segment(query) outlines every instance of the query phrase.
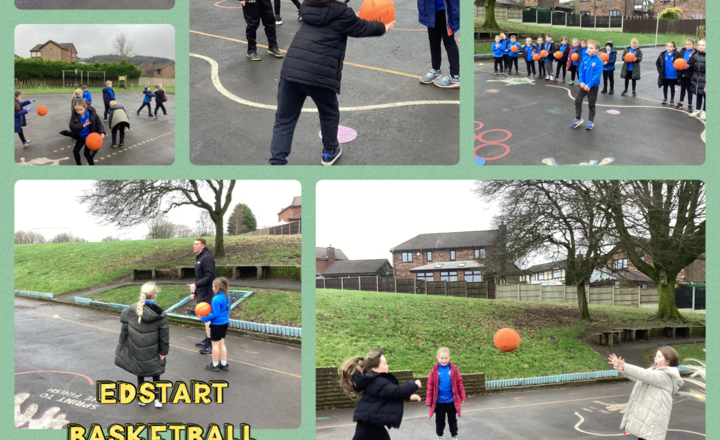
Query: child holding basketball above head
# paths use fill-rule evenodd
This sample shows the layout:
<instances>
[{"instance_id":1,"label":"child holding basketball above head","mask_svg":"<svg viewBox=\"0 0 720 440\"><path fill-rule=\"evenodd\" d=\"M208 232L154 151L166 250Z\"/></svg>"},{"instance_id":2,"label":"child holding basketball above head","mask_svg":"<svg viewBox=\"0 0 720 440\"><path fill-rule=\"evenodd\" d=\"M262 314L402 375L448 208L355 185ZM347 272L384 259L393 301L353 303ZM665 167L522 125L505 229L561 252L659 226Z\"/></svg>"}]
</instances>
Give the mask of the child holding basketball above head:
<instances>
[{"instance_id":1,"label":"child holding basketball above head","mask_svg":"<svg viewBox=\"0 0 720 440\"><path fill-rule=\"evenodd\" d=\"M157 119L158 109L162 109L164 115L167 116L167 112L163 104L163 103L167 101L167 98L161 84L155 84L156 89L154 93L156 105L154 112L155 119L156 117Z\"/></svg>"},{"instance_id":2,"label":"child holding basketball above head","mask_svg":"<svg viewBox=\"0 0 720 440\"><path fill-rule=\"evenodd\" d=\"M533 58L533 55L537 54L537 47L532 44L532 39L529 37L527 37L525 46L523 46L524 59L525 59L528 75L528 77L536 75L535 62Z\"/></svg>"},{"instance_id":3,"label":"child holding basketball above head","mask_svg":"<svg viewBox=\"0 0 720 440\"><path fill-rule=\"evenodd\" d=\"M75 111L71 116L69 126L70 130L74 135L76 142L73 152L74 157L77 165L81 165L80 150L85 147L84 155L89 165L94 165L93 159L96 152L89 149L86 145L86 139L90 133L98 133L104 139L105 135L105 131L102 123L94 108L89 105L85 100L80 98L74 100L72 104Z\"/></svg>"},{"instance_id":4,"label":"child holding basketball above head","mask_svg":"<svg viewBox=\"0 0 720 440\"><path fill-rule=\"evenodd\" d=\"M605 51L608 55L609 58L608 61L604 62L603 73L603 90L600 92L603 94L608 93L608 81L610 84L609 95L614 95L614 81L615 65L617 58L617 52L614 48L614 45L612 41L608 41L605 47Z\"/></svg>"},{"instance_id":5,"label":"child holding basketball above head","mask_svg":"<svg viewBox=\"0 0 720 440\"><path fill-rule=\"evenodd\" d=\"M169 351L169 326L166 314L155 302L159 292L154 282L147 282L141 288L140 300L123 311L120 318L122 325L118 344L115 354L115 364L130 373L137 376L138 386L144 382L146 377L152 377L154 381L159 381L161 376L165 372L166 358ZM156 390L155 408L161 408L162 404L158 397L158 391ZM138 400L140 406L146 405Z\"/></svg>"},{"instance_id":6,"label":"child holding basketball above head","mask_svg":"<svg viewBox=\"0 0 720 440\"><path fill-rule=\"evenodd\" d=\"M82 97L88 104L92 104L92 97L90 92L88 89L87 85L83 85L82 88L83 92L82 93Z\"/></svg>"},{"instance_id":7,"label":"child holding basketball above head","mask_svg":"<svg viewBox=\"0 0 720 440\"><path fill-rule=\"evenodd\" d=\"M538 61L538 78L545 76L547 80L548 76L546 70L545 58L540 57ZM537 42L537 49L539 55L544 48L544 41L542 37L538 37Z\"/></svg>"},{"instance_id":8,"label":"child holding basketball above head","mask_svg":"<svg viewBox=\"0 0 720 440\"><path fill-rule=\"evenodd\" d=\"M612 354L608 359L608 364L612 365L621 374L635 383L628 402L620 427L625 433L637 436L639 440L665 440L672 410L673 397L684 384L677 367L679 360L678 354L672 347L664 346L658 350L654 359L654 365L647 369L626 363L622 358Z\"/></svg>"},{"instance_id":9,"label":"child holding basketball above head","mask_svg":"<svg viewBox=\"0 0 720 440\"><path fill-rule=\"evenodd\" d=\"M563 85L565 82L567 70L567 59L569 52L570 47L568 44L568 40L566 36L561 36L560 47L557 47L557 51L562 53L562 58L556 58L557 64L556 72L555 76L554 83L558 83L560 80L560 71L562 70L563 75L562 78Z\"/></svg>"},{"instance_id":10,"label":"child holding basketball above head","mask_svg":"<svg viewBox=\"0 0 720 440\"><path fill-rule=\"evenodd\" d=\"M460 17L459 12L460 0L418 0L419 23L427 27L430 46L431 68L419 81L424 84L433 84L442 88L459 88L460 60L459 51L455 37L460 28ZM443 76L441 70L442 55L441 41L447 54L450 69L448 75Z\"/></svg>"},{"instance_id":11,"label":"child holding basketball above head","mask_svg":"<svg viewBox=\"0 0 720 440\"><path fill-rule=\"evenodd\" d=\"M295 127L300 116L303 105L308 96L314 101L318 109L322 136L323 150L321 157L321 165L333 165L343 153L337 137L340 116L337 96L340 92L342 71L348 36L358 38L380 36L390 31L394 25L394 21L386 25L378 21L369 21L359 18L344 2L323 0L306 0L302 6L303 21L290 46L281 70L277 97L278 103L270 150L271 156L268 162L272 165L285 165L290 154Z\"/></svg>"},{"instance_id":12,"label":"child holding basketball above head","mask_svg":"<svg viewBox=\"0 0 720 440\"><path fill-rule=\"evenodd\" d=\"M152 118L152 113L151 104L152 100L155 95L150 89L150 86L146 86L143 92L144 96L143 101L141 107L137 110L136 114L139 116L144 107L147 106L148 110L148 116Z\"/></svg>"},{"instance_id":13,"label":"child holding basketball above head","mask_svg":"<svg viewBox=\"0 0 720 440\"><path fill-rule=\"evenodd\" d=\"M111 128L112 142L111 148L115 148L119 146L116 144L117 132L120 131L120 140L119 147L124 148L124 142L125 130L130 128L130 124L129 115L124 107L114 100L110 102L109 121L109 127Z\"/></svg>"},{"instance_id":14,"label":"child holding basketball above head","mask_svg":"<svg viewBox=\"0 0 720 440\"><path fill-rule=\"evenodd\" d=\"M686 39L684 47L679 52L679 57L683 58L687 64L686 69L678 71L679 79L679 83L681 88L679 100L675 109L682 109L684 106L683 101L684 103L686 92L688 99L688 106L687 108L689 113L693 113L693 96L690 85L693 74L690 64L690 58L695 52L695 40L691 38Z\"/></svg>"},{"instance_id":15,"label":"child holding basketball above head","mask_svg":"<svg viewBox=\"0 0 720 440\"><path fill-rule=\"evenodd\" d=\"M15 103L14 132L17 133L24 147L25 146L29 145L32 141L25 138L22 127L28 126L25 117L32 109L31 105L27 109L23 108L36 101L33 99L26 101L22 101L22 92L18 91L14 91Z\"/></svg>"},{"instance_id":16,"label":"child holding basketball above head","mask_svg":"<svg viewBox=\"0 0 720 440\"><path fill-rule=\"evenodd\" d=\"M112 81L106 81L106 87L102 89L103 95L103 99L105 107L104 117L104 121L107 121L107 118L109 110L109 105L110 101L115 100L115 96L114 91L112 88Z\"/></svg>"},{"instance_id":17,"label":"child holding basketball above head","mask_svg":"<svg viewBox=\"0 0 720 440\"><path fill-rule=\"evenodd\" d=\"M625 49L622 55L624 62L621 73L621 78L625 78L625 87L622 96L627 96L629 83L632 81L632 93L633 97L637 97L636 88L637 81L641 79L641 74L640 63L642 60L642 51L639 47L639 42L635 37L631 41L631 46ZM633 54L635 58L634 62L629 62L625 59L628 54Z\"/></svg>"},{"instance_id":18,"label":"child holding basketball above head","mask_svg":"<svg viewBox=\"0 0 720 440\"><path fill-rule=\"evenodd\" d=\"M354 400L360 398L355 407L353 422L357 422L355 434L352 440L389 440L390 438L386 428L399 428L403 419L404 400L421 401L420 395L414 394L422 385L419 380L411 381L400 384L394 375L390 374L387 362L382 349L377 349L371 351L363 357L354 357L346 361L342 366L340 386L345 393Z\"/></svg>"},{"instance_id":19,"label":"child holding basketball above head","mask_svg":"<svg viewBox=\"0 0 720 440\"><path fill-rule=\"evenodd\" d=\"M705 111L706 107L706 94L705 90L706 84L706 40L699 40L697 50L690 59L690 63L693 74L691 81L691 92L696 95L696 110L688 115L691 117L697 117L702 120L706 119Z\"/></svg>"},{"instance_id":20,"label":"child holding basketball above head","mask_svg":"<svg viewBox=\"0 0 720 440\"><path fill-rule=\"evenodd\" d=\"M670 87L671 95L670 105L674 105L675 89L678 78L678 72L674 67L674 63L680 56L676 49L676 45L672 40L666 44L666 51L661 53L656 61L656 66L659 74L658 79L658 87L663 88L664 98L662 102L663 105L667 105L668 91Z\"/></svg>"},{"instance_id":21,"label":"child holding basketball above head","mask_svg":"<svg viewBox=\"0 0 720 440\"><path fill-rule=\"evenodd\" d=\"M576 113L576 118L571 127L573 129L577 128L584 122L582 118L583 101L586 95L588 97L589 113L586 130L593 130L597 97L602 75L603 67L603 62L597 54L600 50L600 43L593 40L588 43L587 54L582 63L579 70L579 79L580 89L575 101Z\"/></svg>"},{"instance_id":22,"label":"child holding basketball above head","mask_svg":"<svg viewBox=\"0 0 720 440\"><path fill-rule=\"evenodd\" d=\"M450 350L446 347L440 347L437 352L438 361L430 371L427 384L426 405L430 407L429 417L436 413L436 432L438 440L442 440L445 426L445 415L447 414L448 423L453 440L457 440L458 434L457 417L461 417L461 402L466 402L466 396L461 376L456 366L450 363Z\"/></svg>"},{"instance_id":23,"label":"child holding basketball above head","mask_svg":"<svg viewBox=\"0 0 720 440\"><path fill-rule=\"evenodd\" d=\"M501 38L498 34L495 37L495 42L492 46L494 61L494 68L495 74L503 73L504 69L504 48L501 42Z\"/></svg>"},{"instance_id":24,"label":"child holding basketball above head","mask_svg":"<svg viewBox=\"0 0 720 440\"><path fill-rule=\"evenodd\" d=\"M210 322L210 330L212 346L212 362L204 367L205 369L216 372L229 370L229 366L227 363L227 349L225 345L225 341L229 320L229 313L231 302L231 298L229 292L229 281L224 277L218 277L213 280L213 288L214 296L211 303L212 312L208 315L200 319L204 322Z\"/></svg>"}]
</instances>

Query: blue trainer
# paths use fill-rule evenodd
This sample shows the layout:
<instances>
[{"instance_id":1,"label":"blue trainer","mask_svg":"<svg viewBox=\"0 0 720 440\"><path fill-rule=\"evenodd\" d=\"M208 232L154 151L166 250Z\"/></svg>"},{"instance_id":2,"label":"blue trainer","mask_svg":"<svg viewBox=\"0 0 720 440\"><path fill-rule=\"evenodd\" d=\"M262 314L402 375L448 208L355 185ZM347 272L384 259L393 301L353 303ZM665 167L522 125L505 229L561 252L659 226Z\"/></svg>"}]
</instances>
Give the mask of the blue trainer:
<instances>
[{"instance_id":1,"label":"blue trainer","mask_svg":"<svg viewBox=\"0 0 720 440\"><path fill-rule=\"evenodd\" d=\"M322 155L321 164L325 166L330 166L334 164L341 155L342 154L342 150L341 146L337 146L339 147L336 149L334 154L325 153L325 151Z\"/></svg>"},{"instance_id":2,"label":"blue trainer","mask_svg":"<svg viewBox=\"0 0 720 440\"><path fill-rule=\"evenodd\" d=\"M594 129L594 125L592 121L588 121L588 123L586 129L587 130L592 130Z\"/></svg>"},{"instance_id":3,"label":"blue trainer","mask_svg":"<svg viewBox=\"0 0 720 440\"><path fill-rule=\"evenodd\" d=\"M580 119L576 119L571 126L572 129L575 129L579 127L584 121L581 117Z\"/></svg>"},{"instance_id":4,"label":"blue trainer","mask_svg":"<svg viewBox=\"0 0 720 440\"><path fill-rule=\"evenodd\" d=\"M433 81L435 79L442 76L442 70L437 70L431 69L420 79L420 83L425 84L431 84Z\"/></svg>"},{"instance_id":5,"label":"blue trainer","mask_svg":"<svg viewBox=\"0 0 720 440\"><path fill-rule=\"evenodd\" d=\"M434 85L441 88L459 88L459 77L455 78L450 75L445 75L445 76L435 79L433 82Z\"/></svg>"}]
</instances>

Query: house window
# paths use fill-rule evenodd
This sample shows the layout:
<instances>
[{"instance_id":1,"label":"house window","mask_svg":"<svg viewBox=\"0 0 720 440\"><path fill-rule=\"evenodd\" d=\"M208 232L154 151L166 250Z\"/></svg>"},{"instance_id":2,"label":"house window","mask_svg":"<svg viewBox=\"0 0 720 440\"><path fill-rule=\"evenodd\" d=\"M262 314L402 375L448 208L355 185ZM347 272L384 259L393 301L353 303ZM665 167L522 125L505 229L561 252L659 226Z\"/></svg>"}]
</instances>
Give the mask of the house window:
<instances>
[{"instance_id":1,"label":"house window","mask_svg":"<svg viewBox=\"0 0 720 440\"><path fill-rule=\"evenodd\" d=\"M440 280L443 281L457 281L457 271L452 271L450 272L441 272L441 275Z\"/></svg>"},{"instance_id":2,"label":"house window","mask_svg":"<svg viewBox=\"0 0 720 440\"><path fill-rule=\"evenodd\" d=\"M627 258L623 258L625 259L621 259L613 260L613 269L627 269L627 262L628 262Z\"/></svg>"},{"instance_id":3,"label":"house window","mask_svg":"<svg viewBox=\"0 0 720 440\"><path fill-rule=\"evenodd\" d=\"M554 269L553 274L553 278L562 278L562 273L561 269Z\"/></svg>"},{"instance_id":4,"label":"house window","mask_svg":"<svg viewBox=\"0 0 720 440\"><path fill-rule=\"evenodd\" d=\"M692 14L692 18L698 20L704 19L703 18L703 14Z\"/></svg>"},{"instance_id":5,"label":"house window","mask_svg":"<svg viewBox=\"0 0 720 440\"><path fill-rule=\"evenodd\" d=\"M543 274L542 272L538 274L538 280L541 281L539 280L544 280L544 272Z\"/></svg>"},{"instance_id":6,"label":"house window","mask_svg":"<svg viewBox=\"0 0 720 440\"><path fill-rule=\"evenodd\" d=\"M582 13L581 11L581 16L590 16L590 12L588 11L583 11Z\"/></svg>"},{"instance_id":7,"label":"house window","mask_svg":"<svg viewBox=\"0 0 720 440\"><path fill-rule=\"evenodd\" d=\"M470 282L481 282L482 280L482 276L481 271L464 271L465 281Z\"/></svg>"},{"instance_id":8,"label":"house window","mask_svg":"<svg viewBox=\"0 0 720 440\"><path fill-rule=\"evenodd\" d=\"M412 253L410 252L406 253L402 253L402 262L412 262Z\"/></svg>"},{"instance_id":9,"label":"house window","mask_svg":"<svg viewBox=\"0 0 720 440\"><path fill-rule=\"evenodd\" d=\"M484 259L485 257L485 249L476 249L475 252L475 259Z\"/></svg>"},{"instance_id":10,"label":"house window","mask_svg":"<svg viewBox=\"0 0 720 440\"><path fill-rule=\"evenodd\" d=\"M450 251L450 259L451 261L455 261L456 257L456 251L452 250L454 251Z\"/></svg>"},{"instance_id":11,"label":"house window","mask_svg":"<svg viewBox=\"0 0 720 440\"><path fill-rule=\"evenodd\" d=\"M430 262L432 261L432 252L427 252L427 261Z\"/></svg>"},{"instance_id":12,"label":"house window","mask_svg":"<svg viewBox=\"0 0 720 440\"><path fill-rule=\"evenodd\" d=\"M621 16L621 11L619 10L610 10L609 12L609 16L613 17L614 16Z\"/></svg>"},{"instance_id":13,"label":"house window","mask_svg":"<svg viewBox=\"0 0 720 440\"><path fill-rule=\"evenodd\" d=\"M422 273L417 273L417 279L421 280L430 281L434 281L434 276L433 272L426 272Z\"/></svg>"}]
</instances>

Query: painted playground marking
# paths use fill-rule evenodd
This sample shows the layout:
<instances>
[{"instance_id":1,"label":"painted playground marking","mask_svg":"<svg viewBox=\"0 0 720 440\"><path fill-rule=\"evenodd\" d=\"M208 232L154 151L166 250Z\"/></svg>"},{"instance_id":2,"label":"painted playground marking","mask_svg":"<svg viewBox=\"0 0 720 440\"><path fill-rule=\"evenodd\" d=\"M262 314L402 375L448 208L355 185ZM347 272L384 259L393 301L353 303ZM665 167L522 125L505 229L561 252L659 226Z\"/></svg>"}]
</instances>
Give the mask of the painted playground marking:
<instances>
[{"instance_id":1,"label":"painted playground marking","mask_svg":"<svg viewBox=\"0 0 720 440\"><path fill-rule=\"evenodd\" d=\"M69 160L69 157L66 157L58 159L50 159L46 157L32 159L29 161L25 161L25 157L21 157L19 162L16 164L26 166L37 165L60 165L60 162L64 160Z\"/></svg>"},{"instance_id":2,"label":"painted playground marking","mask_svg":"<svg viewBox=\"0 0 720 440\"><path fill-rule=\"evenodd\" d=\"M90 385L94 385L94 381L89 377L85 375L78 373L69 372L57 371L53 371L47 370L49 371L35 371L25 372L15 373L15 375L35 374L38 373L51 373L66 374L79 376L84 378L88 381Z\"/></svg>"},{"instance_id":3,"label":"painted playground marking","mask_svg":"<svg viewBox=\"0 0 720 440\"><path fill-rule=\"evenodd\" d=\"M582 415L581 416L578 412L574 412L580 419L573 429L584 434L600 437L606 437L625 436L625 433L611 434L607 434L595 433L582 430L580 427L584 422L585 420ZM667 431L688 433L704 437L707 435L701 433L685 430L672 429L668 429Z\"/></svg>"},{"instance_id":4,"label":"painted playground marking","mask_svg":"<svg viewBox=\"0 0 720 440\"><path fill-rule=\"evenodd\" d=\"M348 127L342 126L338 126L338 132L337 136L339 144L343 144L351 142L357 138L358 134L354 129ZM319 136L322 140L322 132L319 132Z\"/></svg>"},{"instance_id":5,"label":"painted playground marking","mask_svg":"<svg viewBox=\"0 0 720 440\"><path fill-rule=\"evenodd\" d=\"M211 78L214 85L220 93L229 99L243 105L269 110L277 110L277 106L259 103L243 99L224 88L219 79L219 68L218 64L214 59L201 55L190 53L190 57L195 57L207 61L211 66ZM371 105L347 107L340 107L339 111L355 111L376 110L403 107L426 105L459 105L461 101L411 101ZM317 108L303 108L301 112L310 113L318 113Z\"/></svg>"},{"instance_id":6,"label":"painted playground marking","mask_svg":"<svg viewBox=\"0 0 720 440\"><path fill-rule=\"evenodd\" d=\"M30 396L30 393L19 393L14 396L14 418L15 426L20 429L61 429L70 422L65 418L66 414L60 412L62 408L56 407L52 407L48 408L41 414L39 418L34 418L39 408L38 404L33 403L28 406L23 413L21 406Z\"/></svg>"},{"instance_id":7,"label":"painted playground marking","mask_svg":"<svg viewBox=\"0 0 720 440\"><path fill-rule=\"evenodd\" d=\"M512 137L512 133L507 130L501 129L491 129L474 135L474 140L482 143L475 146L474 151L475 158L478 165L484 165L486 161L496 160L506 156L511 150L509 146L504 143ZM502 146L505 150L504 152L497 156L489 158L479 156L478 151L481 148L488 146L494 146L492 145ZM493 141L486 140L482 137L489 132L500 132L506 134L505 138ZM484 123L475 120L476 125L475 132L477 132L484 127ZM477 159L483 159L481 164Z\"/></svg>"}]
</instances>

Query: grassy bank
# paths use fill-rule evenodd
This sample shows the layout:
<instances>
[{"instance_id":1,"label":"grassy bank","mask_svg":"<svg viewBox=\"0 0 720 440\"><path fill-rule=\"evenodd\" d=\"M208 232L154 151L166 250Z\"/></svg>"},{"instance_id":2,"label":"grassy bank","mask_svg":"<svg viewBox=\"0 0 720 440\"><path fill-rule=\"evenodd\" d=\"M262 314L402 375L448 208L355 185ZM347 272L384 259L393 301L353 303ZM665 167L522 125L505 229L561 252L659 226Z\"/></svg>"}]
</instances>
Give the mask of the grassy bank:
<instances>
[{"instance_id":1,"label":"grassy bank","mask_svg":"<svg viewBox=\"0 0 720 440\"><path fill-rule=\"evenodd\" d=\"M24 95L63 94L72 95L76 88L74 87L52 88L43 87L39 88L28 88L20 89ZM113 88L116 94L120 94L128 92L132 92L134 93L143 91L145 87L136 86L132 89L120 89L116 87ZM90 87L89 90L93 96L95 101L98 101L95 97L97 93L102 98L102 89L105 87ZM167 93L175 93L175 87L169 87L162 89ZM153 86L151 90L156 90Z\"/></svg>"},{"instance_id":2,"label":"grassy bank","mask_svg":"<svg viewBox=\"0 0 720 440\"><path fill-rule=\"evenodd\" d=\"M92 300L104 302L129 305L139 301L140 295L140 285L136 286L130 286L118 288L87 296ZM170 307L191 294L189 288L184 285L158 285L159 293L155 303L161 308L166 309Z\"/></svg>"},{"instance_id":3,"label":"grassy bank","mask_svg":"<svg viewBox=\"0 0 720 440\"><path fill-rule=\"evenodd\" d=\"M654 311L642 309L604 306L589 306L593 322L581 322L577 306L400 294L317 289L316 298L316 366L338 366L351 356L361 356L373 348L385 348L391 370L411 369L419 374L427 372L436 361L436 349L441 346L450 347L453 363L463 372L485 372L488 380L507 378L544 376L564 373L598 371L608 369L605 359L579 339L589 330L622 325L648 325ZM494 332L503 327L513 328L520 333L522 340L520 347L512 353L504 353L493 347ZM704 315L686 314L690 322L704 322Z\"/></svg>"},{"instance_id":4,"label":"grassy bank","mask_svg":"<svg viewBox=\"0 0 720 440\"><path fill-rule=\"evenodd\" d=\"M538 26L526 24L497 21L501 29L493 34L516 32L523 34L533 34L533 43L535 43L538 36L542 35L543 39L547 33L551 34L555 42L559 43L562 36L567 36L571 44L573 38L592 40L600 42L602 46L608 41L613 41L616 49L623 47L629 46L632 38L637 38L640 44L655 44L655 34L641 34L595 31L587 29L571 28L557 28L546 26ZM663 46L669 41L675 41L676 45L681 46L684 38L690 37L694 38L694 36L686 36L670 34L658 34L658 45ZM475 54L487 54L492 53L491 50L492 43L475 43ZM476 31L481 30L480 26L483 22L475 18L475 27ZM524 37L518 42L522 45L525 44Z\"/></svg>"},{"instance_id":5,"label":"grassy bank","mask_svg":"<svg viewBox=\"0 0 720 440\"><path fill-rule=\"evenodd\" d=\"M194 265L195 255L192 251L192 239L172 239L168 240L148 240L82 243L15 245L15 289L52 293L59 295L108 284L129 276L132 268L173 268L177 265ZM226 258L216 258L216 265L231 264L301 264L301 236L237 236L225 237ZM210 250L214 247L214 238L207 237Z\"/></svg>"},{"instance_id":6,"label":"grassy bank","mask_svg":"<svg viewBox=\"0 0 720 440\"><path fill-rule=\"evenodd\" d=\"M705 353L706 343L695 343L693 344L689 344L671 345L678 353L681 365L698 365L694 362L688 360L690 359L695 359L705 363L706 357L706 351ZM658 350L662 345L657 346L646 350L647 361L648 365L652 364L652 360L655 356Z\"/></svg>"}]
</instances>

